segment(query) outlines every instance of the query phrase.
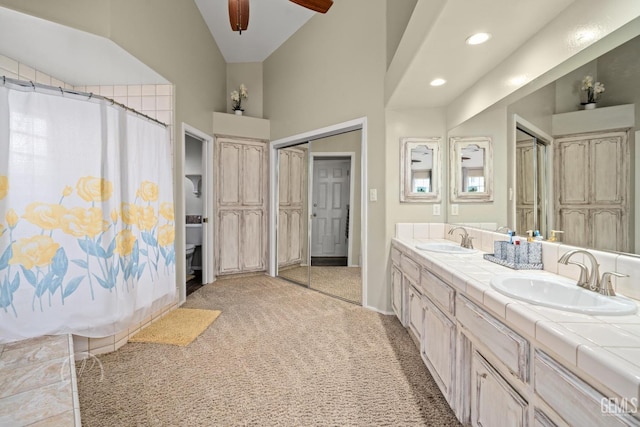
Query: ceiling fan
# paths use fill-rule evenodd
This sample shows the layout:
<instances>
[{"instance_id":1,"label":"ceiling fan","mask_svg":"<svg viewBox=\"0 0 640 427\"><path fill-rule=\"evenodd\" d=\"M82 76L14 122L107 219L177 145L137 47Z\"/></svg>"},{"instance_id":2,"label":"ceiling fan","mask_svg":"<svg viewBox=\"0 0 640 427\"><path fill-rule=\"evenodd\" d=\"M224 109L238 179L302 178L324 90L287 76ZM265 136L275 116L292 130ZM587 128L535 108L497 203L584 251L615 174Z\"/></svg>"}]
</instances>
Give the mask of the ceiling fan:
<instances>
[{"instance_id":1,"label":"ceiling fan","mask_svg":"<svg viewBox=\"0 0 640 427\"><path fill-rule=\"evenodd\" d=\"M250 0L228 0L230 25L233 31L238 31L240 34L247 29L249 20L249 8ZM290 1L308 9L325 14L333 4L333 0L290 0Z\"/></svg>"}]
</instances>

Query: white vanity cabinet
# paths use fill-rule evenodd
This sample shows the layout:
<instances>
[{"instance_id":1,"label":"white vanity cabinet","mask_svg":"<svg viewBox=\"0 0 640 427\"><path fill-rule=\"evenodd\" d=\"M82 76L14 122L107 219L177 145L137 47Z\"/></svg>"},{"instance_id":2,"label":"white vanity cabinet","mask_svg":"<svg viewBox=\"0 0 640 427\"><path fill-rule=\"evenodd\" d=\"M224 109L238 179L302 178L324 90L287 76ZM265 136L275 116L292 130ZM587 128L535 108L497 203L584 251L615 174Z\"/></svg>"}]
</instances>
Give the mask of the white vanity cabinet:
<instances>
[{"instance_id":1,"label":"white vanity cabinet","mask_svg":"<svg viewBox=\"0 0 640 427\"><path fill-rule=\"evenodd\" d=\"M570 369L554 358L552 349L546 349L537 340L508 321L494 314L483 304L442 278L447 271L445 258L432 260L409 247L395 241L392 245L392 304L395 313L419 344L421 357L445 398L463 425L482 427L507 426L547 427L590 426L640 426L640 414L635 400L626 401L607 394L597 381L607 383L607 378L590 379L588 371L581 376L574 366Z\"/></svg>"},{"instance_id":2,"label":"white vanity cabinet","mask_svg":"<svg viewBox=\"0 0 640 427\"><path fill-rule=\"evenodd\" d=\"M424 312L423 333L421 349L421 355L424 362L428 368L439 388L451 407L455 409L455 384L456 362L456 324L425 295L423 301Z\"/></svg>"},{"instance_id":3,"label":"white vanity cabinet","mask_svg":"<svg viewBox=\"0 0 640 427\"><path fill-rule=\"evenodd\" d=\"M423 310L423 333L421 343L421 355L423 360L446 399L453 408L455 407L456 341L456 326L454 314L454 306L455 290L428 270L423 268L421 272L420 284L425 293L422 298Z\"/></svg>"},{"instance_id":4,"label":"white vanity cabinet","mask_svg":"<svg viewBox=\"0 0 640 427\"><path fill-rule=\"evenodd\" d=\"M424 315L423 297L421 291L413 284L410 281L407 289L408 293L407 304L408 302L408 329L412 332L417 343L422 342Z\"/></svg>"},{"instance_id":5,"label":"white vanity cabinet","mask_svg":"<svg viewBox=\"0 0 640 427\"><path fill-rule=\"evenodd\" d=\"M470 421L472 426L477 427L501 426L510 427L520 427L528 425L528 404L524 399L478 351L474 351L471 366L471 372Z\"/></svg>"},{"instance_id":6,"label":"white vanity cabinet","mask_svg":"<svg viewBox=\"0 0 640 427\"><path fill-rule=\"evenodd\" d=\"M403 316L402 315L403 310L402 303L402 274L398 266L392 265L391 281L392 285L391 296L391 301L393 310L396 315L401 322L402 323Z\"/></svg>"},{"instance_id":7,"label":"white vanity cabinet","mask_svg":"<svg viewBox=\"0 0 640 427\"><path fill-rule=\"evenodd\" d=\"M458 295L456 299L456 316L459 334L459 345L463 350L458 358L459 368L459 400L461 408L458 415L461 420L474 426L527 426L529 418L529 403L520 391L526 389L529 376L529 342L521 336L464 296Z\"/></svg>"},{"instance_id":8,"label":"white vanity cabinet","mask_svg":"<svg viewBox=\"0 0 640 427\"><path fill-rule=\"evenodd\" d=\"M625 409L618 406L617 402L602 394L567 369L544 352L537 350L534 356L534 392L569 425L582 426L640 426L640 419L632 417L631 413L636 412L637 402L629 402L629 406Z\"/></svg>"}]
</instances>

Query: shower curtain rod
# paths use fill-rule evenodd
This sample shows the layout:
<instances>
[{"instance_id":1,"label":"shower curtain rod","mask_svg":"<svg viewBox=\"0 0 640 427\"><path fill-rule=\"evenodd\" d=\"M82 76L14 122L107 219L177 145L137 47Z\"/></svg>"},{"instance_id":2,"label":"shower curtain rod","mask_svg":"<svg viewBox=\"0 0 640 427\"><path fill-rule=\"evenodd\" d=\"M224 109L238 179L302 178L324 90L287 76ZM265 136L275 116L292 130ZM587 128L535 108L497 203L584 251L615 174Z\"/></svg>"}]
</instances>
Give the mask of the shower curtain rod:
<instances>
[{"instance_id":1,"label":"shower curtain rod","mask_svg":"<svg viewBox=\"0 0 640 427\"><path fill-rule=\"evenodd\" d=\"M125 110L133 113L163 126L166 128L168 125L158 120L114 100L113 99L87 92L82 92L54 86L46 85L29 81L15 79L2 76L2 82L5 87L7 84L16 85L25 88L29 88L34 90L41 89L54 92L63 95L66 93L74 95L87 97L87 100L96 99L108 102Z\"/></svg>"}]
</instances>

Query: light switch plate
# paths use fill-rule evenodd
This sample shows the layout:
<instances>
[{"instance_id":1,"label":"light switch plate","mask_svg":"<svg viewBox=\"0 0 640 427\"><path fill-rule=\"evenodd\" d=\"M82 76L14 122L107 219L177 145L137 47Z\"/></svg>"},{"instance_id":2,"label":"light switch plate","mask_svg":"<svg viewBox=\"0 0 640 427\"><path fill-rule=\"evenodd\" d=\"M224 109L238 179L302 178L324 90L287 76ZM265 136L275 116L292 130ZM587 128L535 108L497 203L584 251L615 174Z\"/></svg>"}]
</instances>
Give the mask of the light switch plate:
<instances>
[{"instance_id":1,"label":"light switch plate","mask_svg":"<svg viewBox=\"0 0 640 427\"><path fill-rule=\"evenodd\" d=\"M451 215L459 215L459 206L456 204L452 204L451 207L450 211Z\"/></svg>"},{"instance_id":2,"label":"light switch plate","mask_svg":"<svg viewBox=\"0 0 640 427\"><path fill-rule=\"evenodd\" d=\"M439 204L434 204L433 207L433 215L435 216L439 216L441 213L441 205Z\"/></svg>"},{"instance_id":3,"label":"light switch plate","mask_svg":"<svg viewBox=\"0 0 640 427\"><path fill-rule=\"evenodd\" d=\"M369 199L372 203L373 202L377 201L377 189L370 189L369 192Z\"/></svg>"}]
</instances>

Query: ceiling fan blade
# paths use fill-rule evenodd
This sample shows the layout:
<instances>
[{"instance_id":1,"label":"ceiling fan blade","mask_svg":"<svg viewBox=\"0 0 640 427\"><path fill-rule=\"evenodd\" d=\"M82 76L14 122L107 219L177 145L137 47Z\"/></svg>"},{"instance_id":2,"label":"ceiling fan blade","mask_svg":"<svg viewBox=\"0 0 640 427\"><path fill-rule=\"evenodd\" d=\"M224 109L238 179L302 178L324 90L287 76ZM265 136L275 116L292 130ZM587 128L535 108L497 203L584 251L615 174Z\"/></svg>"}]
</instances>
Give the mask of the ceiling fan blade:
<instances>
[{"instance_id":1,"label":"ceiling fan blade","mask_svg":"<svg viewBox=\"0 0 640 427\"><path fill-rule=\"evenodd\" d=\"M229 14L229 18L231 27L233 31L241 32L247 29L249 20L249 0L228 0Z\"/></svg>"},{"instance_id":2,"label":"ceiling fan blade","mask_svg":"<svg viewBox=\"0 0 640 427\"><path fill-rule=\"evenodd\" d=\"M325 14L333 4L333 0L290 0L290 1L313 11Z\"/></svg>"}]
</instances>

